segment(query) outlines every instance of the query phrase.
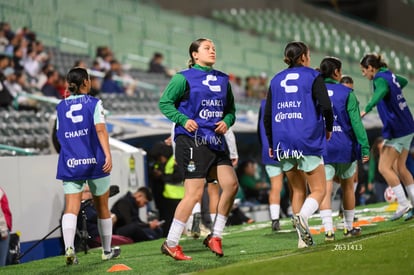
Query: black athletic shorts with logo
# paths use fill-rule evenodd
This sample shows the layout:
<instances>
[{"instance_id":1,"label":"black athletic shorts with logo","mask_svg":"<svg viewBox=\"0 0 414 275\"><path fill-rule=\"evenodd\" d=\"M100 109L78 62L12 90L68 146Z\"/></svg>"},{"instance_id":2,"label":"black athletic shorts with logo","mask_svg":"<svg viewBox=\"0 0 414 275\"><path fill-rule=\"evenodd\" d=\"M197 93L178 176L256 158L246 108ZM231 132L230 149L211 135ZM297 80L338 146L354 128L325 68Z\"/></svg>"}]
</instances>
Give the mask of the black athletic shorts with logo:
<instances>
[{"instance_id":1,"label":"black athletic shorts with logo","mask_svg":"<svg viewBox=\"0 0 414 275\"><path fill-rule=\"evenodd\" d=\"M228 150L224 151L216 151L212 150L206 145L196 145L194 139L188 136L184 135L177 136L175 141L176 145L175 152L175 157L177 164L179 168L183 174L185 179L198 178L207 178L207 177L212 166L228 165L232 166Z\"/></svg>"}]
</instances>

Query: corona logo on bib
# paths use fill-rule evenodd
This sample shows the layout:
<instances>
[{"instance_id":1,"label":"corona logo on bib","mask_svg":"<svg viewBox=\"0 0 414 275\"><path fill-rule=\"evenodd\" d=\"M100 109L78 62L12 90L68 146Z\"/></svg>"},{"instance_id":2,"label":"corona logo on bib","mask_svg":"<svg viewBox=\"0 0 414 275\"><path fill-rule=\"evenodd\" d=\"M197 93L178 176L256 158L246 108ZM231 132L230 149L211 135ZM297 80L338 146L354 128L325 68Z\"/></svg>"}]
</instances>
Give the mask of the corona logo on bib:
<instances>
[{"instance_id":1,"label":"corona logo on bib","mask_svg":"<svg viewBox=\"0 0 414 275\"><path fill-rule=\"evenodd\" d=\"M385 201L389 202L387 203L392 203L397 202L397 198L392 188L391 187L387 187L384 192L384 197Z\"/></svg>"}]
</instances>

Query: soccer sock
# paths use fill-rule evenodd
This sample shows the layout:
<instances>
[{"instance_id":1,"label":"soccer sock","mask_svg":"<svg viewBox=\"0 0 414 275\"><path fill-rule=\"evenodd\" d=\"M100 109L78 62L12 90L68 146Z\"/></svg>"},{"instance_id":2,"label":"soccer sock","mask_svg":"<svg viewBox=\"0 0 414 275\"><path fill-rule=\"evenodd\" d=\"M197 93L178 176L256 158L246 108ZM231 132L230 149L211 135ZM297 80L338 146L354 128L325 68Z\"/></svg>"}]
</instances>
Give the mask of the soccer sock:
<instances>
[{"instance_id":1,"label":"soccer sock","mask_svg":"<svg viewBox=\"0 0 414 275\"><path fill-rule=\"evenodd\" d=\"M411 184L406 186L406 190L410 199L412 206L413 208L414 206L414 184Z\"/></svg>"},{"instance_id":2,"label":"soccer sock","mask_svg":"<svg viewBox=\"0 0 414 275\"><path fill-rule=\"evenodd\" d=\"M350 210L344 210L344 227L349 230L351 230L353 228L353 224L355 211L354 209Z\"/></svg>"},{"instance_id":3,"label":"soccer sock","mask_svg":"<svg viewBox=\"0 0 414 275\"><path fill-rule=\"evenodd\" d=\"M65 247L65 250L70 247L75 248L74 245L74 241L76 230L77 220L77 216L73 214L69 213L63 215L62 220L62 230Z\"/></svg>"},{"instance_id":4,"label":"soccer sock","mask_svg":"<svg viewBox=\"0 0 414 275\"><path fill-rule=\"evenodd\" d=\"M213 236L217 236L216 237L222 238L222 233L224 229L227 219L228 218L220 214L217 214L216 221L213 228Z\"/></svg>"},{"instance_id":5,"label":"soccer sock","mask_svg":"<svg viewBox=\"0 0 414 275\"><path fill-rule=\"evenodd\" d=\"M301 209L299 214L304 218L307 223L308 218L317 210L319 206L318 202L314 199L310 197L307 197Z\"/></svg>"},{"instance_id":6,"label":"soccer sock","mask_svg":"<svg viewBox=\"0 0 414 275\"><path fill-rule=\"evenodd\" d=\"M111 218L105 219L99 219L98 217L98 221L97 223L98 227L98 231L101 238L101 242L103 250L107 252L111 251L112 228L112 220Z\"/></svg>"},{"instance_id":7,"label":"soccer sock","mask_svg":"<svg viewBox=\"0 0 414 275\"><path fill-rule=\"evenodd\" d=\"M191 214L188 219L186 223L185 229L186 227L187 232L190 232L191 230L194 218L194 216L195 215Z\"/></svg>"},{"instance_id":8,"label":"soccer sock","mask_svg":"<svg viewBox=\"0 0 414 275\"><path fill-rule=\"evenodd\" d=\"M320 210L320 216L322 220L322 223L324 227L325 232L326 234L329 230L330 231L334 232L333 227L332 211L331 209L328 209L324 210Z\"/></svg>"},{"instance_id":9,"label":"soccer sock","mask_svg":"<svg viewBox=\"0 0 414 275\"><path fill-rule=\"evenodd\" d=\"M201 213L201 204L197 202L193 208L192 213L193 214L197 213Z\"/></svg>"},{"instance_id":10,"label":"soccer sock","mask_svg":"<svg viewBox=\"0 0 414 275\"><path fill-rule=\"evenodd\" d=\"M174 247L178 245L179 241L179 240L186 225L186 224L174 218L169 231L166 242L169 247Z\"/></svg>"},{"instance_id":11,"label":"soccer sock","mask_svg":"<svg viewBox=\"0 0 414 275\"><path fill-rule=\"evenodd\" d=\"M340 184L336 182L333 182L332 185L333 189L332 190L332 194L331 198L332 200L334 199L336 195L338 190L339 190L340 186Z\"/></svg>"},{"instance_id":12,"label":"soccer sock","mask_svg":"<svg viewBox=\"0 0 414 275\"><path fill-rule=\"evenodd\" d=\"M407 205L409 204L404 192L403 188L401 184L398 185L391 188L394 192L397 198L399 206L399 208L405 207L409 206Z\"/></svg>"},{"instance_id":13,"label":"soccer sock","mask_svg":"<svg viewBox=\"0 0 414 275\"><path fill-rule=\"evenodd\" d=\"M217 213L210 213L211 223L212 221L211 225L212 223L212 227L210 228L213 228L215 221Z\"/></svg>"},{"instance_id":14,"label":"soccer sock","mask_svg":"<svg viewBox=\"0 0 414 275\"><path fill-rule=\"evenodd\" d=\"M278 204L271 204L269 207L270 212L271 220L274 220L279 219L280 211L280 205Z\"/></svg>"}]
</instances>

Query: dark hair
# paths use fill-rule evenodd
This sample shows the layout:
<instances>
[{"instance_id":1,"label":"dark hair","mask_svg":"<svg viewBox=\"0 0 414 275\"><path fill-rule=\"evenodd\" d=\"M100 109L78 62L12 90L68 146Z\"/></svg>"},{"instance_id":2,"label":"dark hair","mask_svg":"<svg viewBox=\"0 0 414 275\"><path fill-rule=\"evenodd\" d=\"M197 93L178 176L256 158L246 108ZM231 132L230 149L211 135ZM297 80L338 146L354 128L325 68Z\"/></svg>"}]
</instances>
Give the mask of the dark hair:
<instances>
[{"instance_id":1,"label":"dark hair","mask_svg":"<svg viewBox=\"0 0 414 275\"><path fill-rule=\"evenodd\" d=\"M153 199L152 191L149 188L145 187L141 187L135 192L139 192L143 194L144 194L144 195L148 201L152 201Z\"/></svg>"},{"instance_id":2,"label":"dark hair","mask_svg":"<svg viewBox=\"0 0 414 275\"><path fill-rule=\"evenodd\" d=\"M80 67L78 66L82 65L82 63L85 63L83 60L79 59L80 60L77 60L74 62L74 66L72 67Z\"/></svg>"},{"instance_id":3,"label":"dark hair","mask_svg":"<svg viewBox=\"0 0 414 275\"><path fill-rule=\"evenodd\" d=\"M343 75L340 81L340 83L345 84L343 83L348 84L353 84L354 82L351 76L345 75Z\"/></svg>"},{"instance_id":4,"label":"dark hair","mask_svg":"<svg viewBox=\"0 0 414 275\"><path fill-rule=\"evenodd\" d=\"M48 78L49 78L55 75L56 71L54 70L50 70L46 72L47 79Z\"/></svg>"},{"instance_id":5,"label":"dark hair","mask_svg":"<svg viewBox=\"0 0 414 275\"><path fill-rule=\"evenodd\" d=\"M79 88L83 85L85 80L89 80L89 76L87 70L83 68L78 67L74 68L73 68L67 73L66 80L68 84L68 90L73 94L79 94Z\"/></svg>"},{"instance_id":6,"label":"dark hair","mask_svg":"<svg viewBox=\"0 0 414 275\"><path fill-rule=\"evenodd\" d=\"M335 70L341 70L342 64L341 60L335 57L326 57L321 61L320 65L319 70L320 68L320 72L323 78L333 78L331 77L335 74Z\"/></svg>"},{"instance_id":7,"label":"dark hair","mask_svg":"<svg viewBox=\"0 0 414 275\"><path fill-rule=\"evenodd\" d=\"M295 64L299 64L300 59L303 54L307 54L309 50L308 46L302 42L291 42L286 45L284 53L284 62L289 65L289 68L294 66Z\"/></svg>"},{"instance_id":8,"label":"dark hair","mask_svg":"<svg viewBox=\"0 0 414 275\"><path fill-rule=\"evenodd\" d=\"M360 64L363 68L368 68L368 67L370 64L373 68L378 69L382 67L387 67L387 65L383 60L381 55L377 54L367 54L361 59Z\"/></svg>"},{"instance_id":9,"label":"dark hair","mask_svg":"<svg viewBox=\"0 0 414 275\"><path fill-rule=\"evenodd\" d=\"M190 58L188 62L188 67L190 68L194 66L196 62L195 61L192 55L193 52L198 52L198 50L202 42L207 41L208 41L212 42L213 41L207 38L200 38L192 42L189 48L189 54Z\"/></svg>"}]
</instances>

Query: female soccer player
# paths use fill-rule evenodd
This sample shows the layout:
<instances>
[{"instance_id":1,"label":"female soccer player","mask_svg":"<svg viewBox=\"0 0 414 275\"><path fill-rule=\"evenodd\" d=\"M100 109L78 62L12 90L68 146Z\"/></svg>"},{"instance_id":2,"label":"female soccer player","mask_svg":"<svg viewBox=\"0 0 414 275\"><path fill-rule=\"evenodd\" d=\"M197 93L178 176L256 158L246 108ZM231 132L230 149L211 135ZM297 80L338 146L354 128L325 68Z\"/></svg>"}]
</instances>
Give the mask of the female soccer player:
<instances>
[{"instance_id":1,"label":"female soccer player","mask_svg":"<svg viewBox=\"0 0 414 275\"><path fill-rule=\"evenodd\" d=\"M327 145L327 151L324 156L327 185L325 197L320 205L320 214L325 230L325 241L332 241L335 239L332 216L331 201L334 176L337 176L341 185L343 195L344 217L344 236L348 237L355 236L360 234L360 228L353 227L355 202L354 183L354 175L357 168L357 161L361 155L363 164L369 160L370 149L367 134L361 120L359 107L357 99L352 89L340 83L342 75L342 63L338 58L332 57L325 57L320 64L320 72L325 81L326 86L331 100L334 112L334 120L333 133L331 138Z\"/></svg>"},{"instance_id":2,"label":"female soccer player","mask_svg":"<svg viewBox=\"0 0 414 275\"><path fill-rule=\"evenodd\" d=\"M291 42L285 47L284 60L289 67L275 75L271 81L265 109L264 124L269 143L269 156L279 161L287 177L292 190L292 209L294 213L293 222L303 242L308 246L314 243L308 227L308 219L318 208L325 194L326 182L322 156L325 152L326 142L332 135L333 117L331 103L323 79L316 70L310 68L310 55L309 48L303 42ZM303 171L311 193L303 200L306 195L306 187L301 180L296 180L303 177L300 171ZM299 213L295 206L301 205Z\"/></svg>"},{"instance_id":3,"label":"female soccer player","mask_svg":"<svg viewBox=\"0 0 414 275\"><path fill-rule=\"evenodd\" d=\"M104 113L101 100L88 95L91 86L91 82L86 69L77 67L69 71L66 78L71 95L57 105L57 137L61 148L59 156L57 171L57 179L62 179L65 196L65 210L62 220L62 229L65 246L66 265L78 264L74 249L74 240L76 229L77 218L80 208L83 188L87 181L93 196L94 204L98 212L98 227L103 249L102 260L108 260L119 256L120 252L119 246L111 249L112 223L108 204L110 180L109 176L112 168L112 162L107 131L105 126Z\"/></svg>"},{"instance_id":4,"label":"female soccer player","mask_svg":"<svg viewBox=\"0 0 414 275\"><path fill-rule=\"evenodd\" d=\"M176 123L175 130L175 141L176 145L175 154L177 163L184 175L185 194L175 211L174 219L167 237L161 248L161 252L177 260L191 260L191 257L185 255L178 243L185 226L194 206L201 198L206 177L217 179L221 187L222 191L218 207L218 212L212 234L208 235L204 242L207 247L218 256L223 256L222 243L222 233L236 194L238 186L237 178L233 169L223 134L235 123L235 108L234 99L227 75L212 68L216 61L216 50L213 42L205 38L201 38L191 43L189 50L190 60L188 69L182 71L174 76L166 88L160 100L159 105L161 112L172 121Z\"/></svg>"},{"instance_id":5,"label":"female soccer player","mask_svg":"<svg viewBox=\"0 0 414 275\"><path fill-rule=\"evenodd\" d=\"M380 151L379 170L385 179L387 183L393 190L397 197L399 206L391 218L392 221L401 218L410 208L409 203L405 195L401 182L405 185L411 204L414 205L414 182L413 177L406 166L406 162L410 147L414 134L414 120L402 92L402 88L406 86L408 82L405 78L394 74L387 68L387 64L383 61L380 55L374 54L367 54L362 59L360 63L362 75L369 80L373 80L374 94L361 114L362 118L376 106L381 120L383 124L382 135L384 139L384 145ZM407 215L406 220L413 218L413 209ZM397 161L397 172L393 168L393 164Z\"/></svg>"},{"instance_id":6,"label":"female soccer player","mask_svg":"<svg viewBox=\"0 0 414 275\"><path fill-rule=\"evenodd\" d=\"M264 129L263 118L265 110L266 99L261 100L261 106L259 111L259 115L258 130L259 140L261 144L262 152L262 162L265 166L266 172L270 180L271 188L268 196L269 204L270 216L272 223L271 225L272 231L276 231L280 230L280 224L279 220L280 214L280 207L281 199L280 195L283 185L283 176L284 176L280 163L269 157L269 144L267 138L266 133Z\"/></svg>"}]
</instances>

